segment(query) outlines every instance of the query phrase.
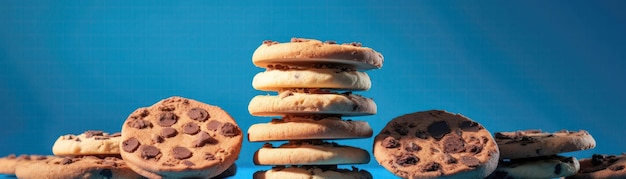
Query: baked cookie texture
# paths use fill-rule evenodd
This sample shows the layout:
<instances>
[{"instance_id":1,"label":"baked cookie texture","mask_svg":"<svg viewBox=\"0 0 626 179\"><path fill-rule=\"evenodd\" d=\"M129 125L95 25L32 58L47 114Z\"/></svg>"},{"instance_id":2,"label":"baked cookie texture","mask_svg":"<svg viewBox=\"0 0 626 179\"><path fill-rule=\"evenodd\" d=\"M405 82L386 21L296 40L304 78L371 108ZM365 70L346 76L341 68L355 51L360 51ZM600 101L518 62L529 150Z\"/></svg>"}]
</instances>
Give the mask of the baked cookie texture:
<instances>
[{"instance_id":1,"label":"baked cookie texture","mask_svg":"<svg viewBox=\"0 0 626 179\"><path fill-rule=\"evenodd\" d=\"M61 156L77 156L82 155L119 156L120 152L120 145L121 133L116 133L110 134L102 131L94 130L89 130L79 135L69 134L61 136L57 139L53 145L52 150L54 155Z\"/></svg>"},{"instance_id":2,"label":"baked cookie texture","mask_svg":"<svg viewBox=\"0 0 626 179\"><path fill-rule=\"evenodd\" d=\"M508 161L500 161L495 171L485 179L528 178L557 178L569 176L576 174L580 170L580 165L578 161L575 157L553 156L548 156L544 157L540 157L520 159L516 159Z\"/></svg>"},{"instance_id":3,"label":"baked cookie texture","mask_svg":"<svg viewBox=\"0 0 626 179\"><path fill-rule=\"evenodd\" d=\"M306 63L314 62L317 63L336 63L352 65L359 69L365 70L382 68L384 60L382 54L368 47L364 47L359 43L354 42L345 44L338 44L332 41L323 42L318 40L301 38L292 38L290 42L285 43L281 43L273 41L264 41L255 51L252 57L252 61L256 66L264 68L269 64L283 64Z\"/></svg>"},{"instance_id":4,"label":"baked cookie texture","mask_svg":"<svg viewBox=\"0 0 626 179\"><path fill-rule=\"evenodd\" d=\"M372 136L373 132L369 124L364 121L342 120L340 116L321 116L307 115L305 116L285 116L282 118L275 118L269 123L261 123L252 125L248 130L248 140L252 142L287 140L299 140L322 139L338 139L361 138L367 138Z\"/></svg>"},{"instance_id":5,"label":"baked cookie texture","mask_svg":"<svg viewBox=\"0 0 626 179\"><path fill-rule=\"evenodd\" d=\"M280 167L275 167L270 170L264 171L259 171L254 173L253 179L273 179L278 178L301 179L373 179L372 174L364 170L361 170L353 166L352 169L337 169L336 166L334 168L330 168L321 166L312 166L290 167L286 167L282 166Z\"/></svg>"},{"instance_id":6,"label":"baked cookie texture","mask_svg":"<svg viewBox=\"0 0 626 179\"><path fill-rule=\"evenodd\" d=\"M170 97L146 108L140 108L131 113L122 126L121 156L134 171L148 178L210 178L224 172L238 158L242 143L242 133L235 121L230 115L219 107L206 104L193 100L180 97Z\"/></svg>"},{"instance_id":7,"label":"baked cookie texture","mask_svg":"<svg viewBox=\"0 0 626 179\"><path fill-rule=\"evenodd\" d=\"M268 68L265 72L261 72L255 75L252 82L252 86L257 90L272 91L276 91L284 89L297 88L315 88L328 89L349 90L358 91L370 89L371 85L370 77L364 72L359 72L354 69L334 66L332 67L310 65L314 67L287 67L287 69L280 69Z\"/></svg>"},{"instance_id":8,"label":"baked cookie texture","mask_svg":"<svg viewBox=\"0 0 626 179\"><path fill-rule=\"evenodd\" d=\"M28 163L48 159L49 156L39 155L21 155L17 156L14 154L10 154L8 155L0 158L0 174L6 174L13 175L15 174L16 166L20 163Z\"/></svg>"},{"instance_id":9,"label":"baked cookie texture","mask_svg":"<svg viewBox=\"0 0 626 179\"><path fill-rule=\"evenodd\" d=\"M255 116L276 116L294 114L302 115L303 114L324 114L350 116L360 116L377 114L377 107L372 99L363 97L359 95L348 93L332 93L320 94L296 92L289 90L281 91L278 96L264 95L255 96L250 102L248 106L248 109L251 114Z\"/></svg>"},{"instance_id":10,"label":"baked cookie texture","mask_svg":"<svg viewBox=\"0 0 626 179\"><path fill-rule=\"evenodd\" d=\"M498 163L499 153L498 147L491 135L482 125L464 116L440 110L431 110L402 115L391 120L374 139L373 153L378 163L391 172L400 177L405 178L484 178L494 171Z\"/></svg>"},{"instance_id":11,"label":"baked cookie texture","mask_svg":"<svg viewBox=\"0 0 626 179\"><path fill-rule=\"evenodd\" d=\"M258 165L325 165L348 164L361 164L368 163L370 159L369 153L365 150L353 147L339 145L335 143L331 143L319 141L314 142L304 141L293 141L274 148L271 144L267 143L254 154L253 162Z\"/></svg>"},{"instance_id":12,"label":"baked cookie texture","mask_svg":"<svg viewBox=\"0 0 626 179\"><path fill-rule=\"evenodd\" d=\"M543 132L540 130L521 130L523 131L507 132L495 132L495 139L500 149L501 155L500 154L501 159L513 159L533 157L555 155L560 153L590 149L594 148L597 145L594 139L586 130L572 131L563 130L551 133L549 132Z\"/></svg>"},{"instance_id":13,"label":"baked cookie texture","mask_svg":"<svg viewBox=\"0 0 626 179\"><path fill-rule=\"evenodd\" d=\"M616 155L594 154L591 158L581 159L580 162L580 170L575 175L566 177L566 179L588 179L597 178L616 179L620 178L621 179L626 178L626 153L622 153L621 155Z\"/></svg>"},{"instance_id":14,"label":"baked cookie texture","mask_svg":"<svg viewBox=\"0 0 626 179\"><path fill-rule=\"evenodd\" d=\"M16 167L15 175L21 179L33 179L56 178L71 178L94 179L109 179L113 178L120 179L138 179L145 178L136 173L127 166L124 161L118 158L112 157L103 158L103 159L92 156L72 157L66 157L50 156L45 159L28 163L19 163Z\"/></svg>"}]
</instances>

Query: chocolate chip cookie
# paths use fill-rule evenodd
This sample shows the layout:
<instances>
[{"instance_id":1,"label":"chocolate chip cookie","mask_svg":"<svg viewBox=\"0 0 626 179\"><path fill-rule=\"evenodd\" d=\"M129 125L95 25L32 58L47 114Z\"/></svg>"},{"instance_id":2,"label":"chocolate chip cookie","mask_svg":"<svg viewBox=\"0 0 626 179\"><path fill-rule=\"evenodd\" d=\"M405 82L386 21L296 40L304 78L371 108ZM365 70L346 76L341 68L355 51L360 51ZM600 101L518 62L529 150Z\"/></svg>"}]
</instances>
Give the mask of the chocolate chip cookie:
<instances>
[{"instance_id":1,"label":"chocolate chip cookie","mask_svg":"<svg viewBox=\"0 0 626 179\"><path fill-rule=\"evenodd\" d=\"M485 179L503 179L526 178L557 178L569 176L576 174L579 171L580 167L579 161L574 157L554 156L546 156L540 157L506 160L507 161L500 161L495 171Z\"/></svg>"},{"instance_id":2,"label":"chocolate chip cookie","mask_svg":"<svg viewBox=\"0 0 626 179\"><path fill-rule=\"evenodd\" d=\"M248 130L248 138L250 142L283 140L297 140L320 139L336 139L359 138L367 138L372 136L373 132L369 124L365 121L342 120L340 116L322 116L311 115L307 116L285 116L280 119L273 119L270 123L254 124Z\"/></svg>"},{"instance_id":3,"label":"chocolate chip cookie","mask_svg":"<svg viewBox=\"0 0 626 179\"><path fill-rule=\"evenodd\" d=\"M93 179L138 179L145 178L136 173L127 166L123 160L113 157L107 157L103 159L92 156L72 157L64 157L53 156L45 158L47 159L31 162L19 163L16 167L15 175L21 179L31 179L54 178L70 178Z\"/></svg>"},{"instance_id":4,"label":"chocolate chip cookie","mask_svg":"<svg viewBox=\"0 0 626 179\"><path fill-rule=\"evenodd\" d=\"M16 166L20 163L34 162L37 161L44 160L48 159L49 156L37 155L22 155L16 156L15 154L11 154L4 157L0 158L0 174L7 174L14 175L15 173Z\"/></svg>"},{"instance_id":5,"label":"chocolate chip cookie","mask_svg":"<svg viewBox=\"0 0 626 179\"><path fill-rule=\"evenodd\" d=\"M403 115L395 118L388 123L374 139L373 153L378 163L396 175L405 178L430 178L437 177L484 178L494 171L497 165L499 156L498 148L490 133L479 123L459 114L454 114L440 110L430 110Z\"/></svg>"},{"instance_id":6,"label":"chocolate chip cookie","mask_svg":"<svg viewBox=\"0 0 626 179\"><path fill-rule=\"evenodd\" d=\"M206 104L193 100L180 97L170 97L146 108L139 108L130 115L122 126L121 155L131 168L138 173L149 178L210 178L223 172L238 158L242 143L242 134L241 130L230 115L219 107Z\"/></svg>"},{"instance_id":7,"label":"chocolate chip cookie","mask_svg":"<svg viewBox=\"0 0 626 179\"><path fill-rule=\"evenodd\" d=\"M96 130L88 130L83 133L78 135L70 134L64 135L59 137L55 142L52 149L54 155L61 156L74 156L87 155L110 156L114 156L119 157L120 153L120 145L121 133L116 133L110 134L102 131Z\"/></svg>"},{"instance_id":8,"label":"chocolate chip cookie","mask_svg":"<svg viewBox=\"0 0 626 179\"><path fill-rule=\"evenodd\" d=\"M297 179L373 179L372 175L368 171L359 169L353 166L352 169L338 169L336 165L332 166L297 166L287 167L281 166L273 167L271 170L254 172L253 179L273 179L277 178L282 179L282 178Z\"/></svg>"},{"instance_id":9,"label":"chocolate chip cookie","mask_svg":"<svg viewBox=\"0 0 626 179\"><path fill-rule=\"evenodd\" d=\"M522 130L524 131L508 132L495 132L495 139L501 152L500 159L512 159L554 155L561 153L595 148L596 143L593 137L586 130L572 131L562 130L554 133L544 132L540 130Z\"/></svg>"},{"instance_id":10,"label":"chocolate chip cookie","mask_svg":"<svg viewBox=\"0 0 626 179\"><path fill-rule=\"evenodd\" d=\"M320 140L316 140L314 141L291 141L278 147L273 147L271 144L267 143L254 154L253 162L257 165L325 165L348 164L362 164L370 162L370 157L368 152L362 149L348 146L344 146L334 143L324 142Z\"/></svg>"},{"instance_id":11,"label":"chocolate chip cookie","mask_svg":"<svg viewBox=\"0 0 626 179\"><path fill-rule=\"evenodd\" d=\"M626 178L626 153L624 153L620 155L613 155L595 154L590 158L582 159L578 162L580 162L580 170L576 174L572 176L566 177L566 179L581 179L604 178L609 178L613 179L622 178Z\"/></svg>"}]
</instances>

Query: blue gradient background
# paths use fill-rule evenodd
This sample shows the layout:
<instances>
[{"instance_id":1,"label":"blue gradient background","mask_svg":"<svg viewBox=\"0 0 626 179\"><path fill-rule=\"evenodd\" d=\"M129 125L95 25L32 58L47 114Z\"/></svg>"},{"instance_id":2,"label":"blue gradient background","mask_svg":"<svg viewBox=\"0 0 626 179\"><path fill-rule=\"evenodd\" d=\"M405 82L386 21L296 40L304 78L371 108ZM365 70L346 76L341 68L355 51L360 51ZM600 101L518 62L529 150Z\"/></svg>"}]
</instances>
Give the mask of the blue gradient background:
<instances>
[{"instance_id":1,"label":"blue gradient background","mask_svg":"<svg viewBox=\"0 0 626 179\"><path fill-rule=\"evenodd\" d=\"M251 88L252 77L263 70L251 64L251 55L263 40L289 41L290 37L303 37L342 42L358 41L382 53L386 57L383 69L368 71L374 88L361 94L373 98L378 105L378 115L352 118L369 122L377 134L392 117L421 110L442 109L463 114L481 123L492 132L525 129L541 129L548 131L586 129L596 138L596 149L564 154L583 158L595 153L617 154L626 151L624 125L626 78L626 26L625 1L457 1L453 2L373 1L307 1L303 2L281 1L220 2L188 1L0 1L0 154L51 154L51 145L59 135L93 129L117 132L129 113L139 107L148 106L168 96L178 95L220 106L229 112L244 130L254 123L266 122L271 119L250 116L246 106L253 96L266 93ZM253 167L251 156L263 144L244 141L241 157L237 162L241 168ZM371 151L371 139L341 140L341 144L357 146ZM375 176L392 176L373 161L359 167L374 171ZM242 170L236 178L249 178L252 170Z\"/></svg>"}]
</instances>

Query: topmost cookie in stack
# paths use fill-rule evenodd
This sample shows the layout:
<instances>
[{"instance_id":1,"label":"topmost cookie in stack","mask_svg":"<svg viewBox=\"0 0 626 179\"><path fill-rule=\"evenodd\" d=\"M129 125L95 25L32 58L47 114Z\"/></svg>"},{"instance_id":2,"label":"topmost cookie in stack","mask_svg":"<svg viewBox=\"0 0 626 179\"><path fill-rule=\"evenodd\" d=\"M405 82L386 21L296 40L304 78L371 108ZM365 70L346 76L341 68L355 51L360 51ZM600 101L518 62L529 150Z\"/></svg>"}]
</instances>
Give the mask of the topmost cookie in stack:
<instances>
[{"instance_id":1,"label":"topmost cookie in stack","mask_svg":"<svg viewBox=\"0 0 626 179\"><path fill-rule=\"evenodd\" d=\"M293 38L291 42L285 43L266 41L256 50L252 58L254 65L267 69L254 77L252 85L256 90L276 91L279 95L260 95L253 98L249 105L249 112L255 116L281 116L281 119L275 119L268 123L252 125L247 132L250 142L271 141L290 141L277 148L268 144L255 153L254 160L256 165L293 166L288 168L278 167L272 170L255 173L255 178L289 178L300 177L303 172L309 177L326 176L336 176L342 178L372 178L368 172L356 169L351 170L337 169L336 164L358 164L370 162L369 153L362 149L330 143L322 140L331 139L362 138L372 137L372 130L368 123L363 121L342 120L342 116L361 116L376 114L376 104L370 99L351 93L370 89L371 85L369 76L363 71L382 67L383 59L382 55L370 48L362 47L360 43L338 44L334 42L309 39Z\"/></svg>"}]
</instances>

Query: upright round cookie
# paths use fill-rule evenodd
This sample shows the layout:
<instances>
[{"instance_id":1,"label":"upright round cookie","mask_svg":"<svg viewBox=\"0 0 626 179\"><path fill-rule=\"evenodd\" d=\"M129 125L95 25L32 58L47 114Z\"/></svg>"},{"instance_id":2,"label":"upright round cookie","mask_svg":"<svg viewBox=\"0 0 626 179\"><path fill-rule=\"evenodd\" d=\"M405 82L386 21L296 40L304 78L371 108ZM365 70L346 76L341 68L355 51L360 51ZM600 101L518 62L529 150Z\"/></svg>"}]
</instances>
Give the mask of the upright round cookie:
<instances>
[{"instance_id":1,"label":"upright round cookie","mask_svg":"<svg viewBox=\"0 0 626 179\"><path fill-rule=\"evenodd\" d=\"M283 140L297 140L320 139L337 139L360 138L367 138L372 136L373 132L368 123L364 121L343 120L338 116L310 115L308 116L285 116L281 119L274 119L269 123L253 124L248 130L248 140L252 142Z\"/></svg>"},{"instance_id":2,"label":"upright round cookie","mask_svg":"<svg viewBox=\"0 0 626 179\"><path fill-rule=\"evenodd\" d=\"M21 163L17 165L15 173L18 178L23 179L36 179L49 178L53 179L58 178L104 179L139 179L143 177L133 171L127 166L123 160L113 157L107 157L102 159L92 156L84 156L82 157L48 157L47 159L33 162Z\"/></svg>"},{"instance_id":3,"label":"upright round cookie","mask_svg":"<svg viewBox=\"0 0 626 179\"><path fill-rule=\"evenodd\" d=\"M396 175L405 178L484 178L494 171L497 165L499 156L498 148L490 133L480 124L460 114L454 114L439 110L432 110L403 115L395 118L388 123L374 139L373 153L378 163Z\"/></svg>"},{"instance_id":4,"label":"upright round cookie","mask_svg":"<svg viewBox=\"0 0 626 179\"><path fill-rule=\"evenodd\" d=\"M69 134L61 136L56 140L53 146L52 150L54 155L61 156L74 156L87 155L110 156L115 156L119 157L120 153L120 145L121 134L119 133L110 134L102 131L94 130L88 130L81 134L77 135Z\"/></svg>"},{"instance_id":5,"label":"upright round cookie","mask_svg":"<svg viewBox=\"0 0 626 179\"><path fill-rule=\"evenodd\" d=\"M540 130L523 130L525 131L507 132L495 132L495 138L501 153L500 158L503 159L512 159L555 155L560 153L583 150L594 148L596 144L594 139L587 131L583 130L577 131L578 132L564 130L552 133L547 132L543 132Z\"/></svg>"},{"instance_id":6,"label":"upright round cookie","mask_svg":"<svg viewBox=\"0 0 626 179\"><path fill-rule=\"evenodd\" d=\"M580 160L580 169L577 174L565 178L569 179L591 179L595 178L610 179L622 179L626 178L626 153L619 155L609 155L595 154L590 158Z\"/></svg>"},{"instance_id":7,"label":"upright round cookie","mask_svg":"<svg viewBox=\"0 0 626 179\"><path fill-rule=\"evenodd\" d=\"M292 38L290 42L284 43L280 43L272 41L266 41L256 49L253 55L252 60L256 66L265 68L269 65L275 64L296 63L308 63L312 62L321 63L331 63L352 65L361 70L376 69L381 68L384 61L382 54L370 48L364 47L359 43L338 44L332 41L322 42L318 40L298 38Z\"/></svg>"},{"instance_id":8,"label":"upright round cookie","mask_svg":"<svg viewBox=\"0 0 626 179\"><path fill-rule=\"evenodd\" d=\"M242 133L235 121L230 115L219 107L206 104L193 100L180 97L169 97L147 108L140 108L133 112L123 124L122 129L121 155L131 168L138 173L149 178L210 178L223 172L238 158L242 143Z\"/></svg>"}]
</instances>

